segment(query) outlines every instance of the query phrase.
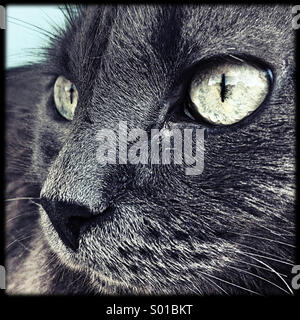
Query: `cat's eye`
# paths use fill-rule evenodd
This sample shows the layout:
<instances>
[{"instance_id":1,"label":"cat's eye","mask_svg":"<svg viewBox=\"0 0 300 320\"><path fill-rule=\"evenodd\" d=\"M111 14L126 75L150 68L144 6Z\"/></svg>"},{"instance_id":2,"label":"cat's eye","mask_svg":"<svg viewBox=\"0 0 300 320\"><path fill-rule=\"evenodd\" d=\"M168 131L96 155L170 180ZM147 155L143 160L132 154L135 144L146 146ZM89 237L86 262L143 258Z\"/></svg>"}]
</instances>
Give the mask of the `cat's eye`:
<instances>
[{"instance_id":1,"label":"cat's eye","mask_svg":"<svg viewBox=\"0 0 300 320\"><path fill-rule=\"evenodd\" d=\"M54 87L54 100L58 111L62 116L68 120L73 120L75 111L78 101L78 92L74 84L63 76L59 76L56 81Z\"/></svg>"},{"instance_id":2,"label":"cat's eye","mask_svg":"<svg viewBox=\"0 0 300 320\"><path fill-rule=\"evenodd\" d=\"M205 68L200 71L193 77L189 90L190 105L193 115L202 117L206 121L215 125L230 125L238 122L252 113L262 104L268 94L270 81L272 74L269 69L263 69L255 65L236 61L238 62L226 62L215 65L210 64Z\"/></svg>"}]
</instances>

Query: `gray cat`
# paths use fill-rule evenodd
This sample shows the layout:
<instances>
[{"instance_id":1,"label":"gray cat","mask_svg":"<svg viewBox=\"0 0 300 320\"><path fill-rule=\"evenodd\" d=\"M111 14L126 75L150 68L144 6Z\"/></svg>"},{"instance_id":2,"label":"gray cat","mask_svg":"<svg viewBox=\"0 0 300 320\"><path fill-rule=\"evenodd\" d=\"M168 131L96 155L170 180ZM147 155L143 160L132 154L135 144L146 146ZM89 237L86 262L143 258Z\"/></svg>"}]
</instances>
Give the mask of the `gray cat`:
<instances>
[{"instance_id":1,"label":"gray cat","mask_svg":"<svg viewBox=\"0 0 300 320\"><path fill-rule=\"evenodd\" d=\"M295 261L294 253L295 147L295 83L294 36L291 26L291 6L188 6L121 5L117 6L85 6L64 8L67 26L50 36L51 43L44 51L45 62L8 70L6 84L6 249L7 293L12 294L173 294L221 295L230 294L291 294L289 274ZM186 175L187 164L122 163L99 165L97 133L104 127L117 136L118 124L125 121L129 129L138 128L150 135L151 129L183 131L187 128L204 132L204 166L201 174ZM189 142L197 143L194 134ZM165 150L160 143L160 153Z\"/></svg>"}]
</instances>

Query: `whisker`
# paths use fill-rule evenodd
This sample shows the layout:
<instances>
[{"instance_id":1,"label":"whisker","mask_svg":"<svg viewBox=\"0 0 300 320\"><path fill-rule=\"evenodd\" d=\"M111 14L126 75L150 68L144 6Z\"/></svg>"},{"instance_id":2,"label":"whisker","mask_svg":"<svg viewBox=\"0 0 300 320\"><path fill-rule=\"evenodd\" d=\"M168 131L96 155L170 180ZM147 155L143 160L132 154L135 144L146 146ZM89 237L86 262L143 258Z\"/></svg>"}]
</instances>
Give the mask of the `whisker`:
<instances>
[{"instance_id":1,"label":"whisker","mask_svg":"<svg viewBox=\"0 0 300 320\"><path fill-rule=\"evenodd\" d=\"M258 262L262 264L274 272L284 283L287 287L291 293L292 295L293 293L293 292L290 287L287 283L277 271L272 268L272 267L256 258L252 257L249 258L251 258ZM247 255L247 253L240 252L240 253L245 255L246 257Z\"/></svg>"},{"instance_id":2,"label":"whisker","mask_svg":"<svg viewBox=\"0 0 300 320\"><path fill-rule=\"evenodd\" d=\"M284 292L288 294L289 294L289 292L276 284L271 281L268 280L260 276L255 274L242 269L231 266L227 266L227 267L238 271L241 272L248 274L254 277L258 278L271 284L278 288Z\"/></svg>"},{"instance_id":3,"label":"whisker","mask_svg":"<svg viewBox=\"0 0 300 320\"><path fill-rule=\"evenodd\" d=\"M238 285L225 280L207 273L201 271L201 273L218 280L222 282L226 283L241 289L257 295L262 295L258 293L249 289L243 287Z\"/></svg>"},{"instance_id":4,"label":"whisker","mask_svg":"<svg viewBox=\"0 0 300 320\"><path fill-rule=\"evenodd\" d=\"M213 284L213 287L216 288L216 287L218 288L227 295L229 295L227 292L214 281L212 279L208 279L204 277L202 279ZM201 271L200 273L202 273Z\"/></svg>"},{"instance_id":5,"label":"whisker","mask_svg":"<svg viewBox=\"0 0 300 320\"><path fill-rule=\"evenodd\" d=\"M260 253L264 253L264 251L248 246L244 244L242 244L235 242L238 246L240 246L256 251ZM268 253L269 256L273 258L281 258L279 257ZM292 261L288 260L286 261L292 263Z\"/></svg>"},{"instance_id":6,"label":"whisker","mask_svg":"<svg viewBox=\"0 0 300 320\"><path fill-rule=\"evenodd\" d=\"M62 7L58 6L60 7L58 7L61 12L66 20L69 24L72 24L71 9L70 7L69 9L67 5L66 5ZM65 12L66 10L67 12L67 13Z\"/></svg>"},{"instance_id":7,"label":"whisker","mask_svg":"<svg viewBox=\"0 0 300 320\"><path fill-rule=\"evenodd\" d=\"M36 200L41 198L27 197L17 197L19 198L15 198L5 199L5 202L17 201L22 200L31 200L35 199Z\"/></svg>"},{"instance_id":8,"label":"whisker","mask_svg":"<svg viewBox=\"0 0 300 320\"><path fill-rule=\"evenodd\" d=\"M269 232L277 237L281 237L283 236L282 233L277 233L273 230L272 229L262 225L260 225L260 227L269 231ZM288 234L288 233L285 229L285 233L284 236L287 236Z\"/></svg>"},{"instance_id":9,"label":"whisker","mask_svg":"<svg viewBox=\"0 0 300 320\"><path fill-rule=\"evenodd\" d=\"M248 254L252 256L255 256L260 257L265 259L274 261L284 264L291 266L293 266L293 264L291 263L286 262L281 260L272 258L267 256L264 256L248 252L245 252ZM240 254L241 252L241 254L244 252L239 251Z\"/></svg>"},{"instance_id":10,"label":"whisker","mask_svg":"<svg viewBox=\"0 0 300 320\"><path fill-rule=\"evenodd\" d=\"M276 240L263 237L251 235L249 234L242 234L229 231L227 232L230 233L236 234L240 236L243 235L241 236L246 236L260 239L264 240L268 240L269 241L274 242L288 246L295 248L295 246L281 241Z\"/></svg>"},{"instance_id":11,"label":"whisker","mask_svg":"<svg viewBox=\"0 0 300 320\"><path fill-rule=\"evenodd\" d=\"M12 18L12 17L8 17L7 21L15 25L20 26L23 28L24 28L31 31L39 33L41 35L46 36L45 34L38 31L25 25L23 25L20 23L18 23L14 21L10 21L10 18Z\"/></svg>"},{"instance_id":12,"label":"whisker","mask_svg":"<svg viewBox=\"0 0 300 320\"><path fill-rule=\"evenodd\" d=\"M23 246L26 250L31 251L23 245L21 241L25 240L33 236L31 235L21 238L16 238L13 236L15 239L16 240L14 240L6 246L6 250L7 249L12 245L17 242L18 243Z\"/></svg>"},{"instance_id":13,"label":"whisker","mask_svg":"<svg viewBox=\"0 0 300 320\"><path fill-rule=\"evenodd\" d=\"M38 33L41 36L43 36L47 38L51 38L50 35L46 34L34 29L29 27L25 25L19 24L21 23L17 23L14 21L10 21L10 19L8 19L8 23L9 22L15 25L19 26L23 28L31 31L34 32Z\"/></svg>"},{"instance_id":14,"label":"whisker","mask_svg":"<svg viewBox=\"0 0 300 320\"><path fill-rule=\"evenodd\" d=\"M48 37L55 37L55 34L52 33L48 30L44 29L40 27L25 21L11 16L6 17L9 19L12 19L22 23L22 24L25 24L20 26L25 27L27 27L24 25L27 25L33 27L32 31L40 32L42 34Z\"/></svg>"},{"instance_id":15,"label":"whisker","mask_svg":"<svg viewBox=\"0 0 300 320\"><path fill-rule=\"evenodd\" d=\"M41 8L40 9L43 13L49 20L46 22L54 28L55 32L58 32L59 29L61 29L60 25L55 21Z\"/></svg>"},{"instance_id":16,"label":"whisker","mask_svg":"<svg viewBox=\"0 0 300 320\"><path fill-rule=\"evenodd\" d=\"M70 5L66 4L62 6L58 6L58 8L61 12L66 20L70 25L74 25L74 20L78 14L80 10L80 6L76 5Z\"/></svg>"},{"instance_id":17,"label":"whisker","mask_svg":"<svg viewBox=\"0 0 300 320\"><path fill-rule=\"evenodd\" d=\"M233 259L237 262L243 263L247 265L252 266L258 269L260 269L270 272L274 273L273 272L273 271L268 268L263 267L252 263L249 263L249 262L238 259ZM277 273L284 277L288 277L287 276L286 274L279 273L279 272Z\"/></svg>"},{"instance_id":18,"label":"whisker","mask_svg":"<svg viewBox=\"0 0 300 320\"><path fill-rule=\"evenodd\" d=\"M7 223L17 218L22 217L29 215L31 215L31 212L25 212L25 213L18 215L7 220L6 223Z\"/></svg>"}]
</instances>

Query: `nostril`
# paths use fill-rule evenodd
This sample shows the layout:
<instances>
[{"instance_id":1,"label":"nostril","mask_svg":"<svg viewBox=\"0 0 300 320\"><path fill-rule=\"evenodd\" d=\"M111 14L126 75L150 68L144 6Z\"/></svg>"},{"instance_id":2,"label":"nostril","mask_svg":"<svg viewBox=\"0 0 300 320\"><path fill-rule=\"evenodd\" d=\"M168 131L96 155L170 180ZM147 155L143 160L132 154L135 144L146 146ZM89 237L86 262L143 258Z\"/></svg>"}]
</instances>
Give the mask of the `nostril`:
<instances>
[{"instance_id":1,"label":"nostril","mask_svg":"<svg viewBox=\"0 0 300 320\"><path fill-rule=\"evenodd\" d=\"M70 248L75 251L78 248L79 244L80 233L95 219L95 213L93 213L86 207L75 204L58 201L49 200L44 198L41 199L41 204L47 213L50 220L53 226L56 230L60 238L66 246Z\"/></svg>"},{"instance_id":2,"label":"nostril","mask_svg":"<svg viewBox=\"0 0 300 320\"><path fill-rule=\"evenodd\" d=\"M66 238L64 242L68 246L75 250L78 248L79 242L80 230L81 232L82 228L91 218L78 217L74 216L76 217L71 217L67 218L67 220L65 224L65 236Z\"/></svg>"}]
</instances>

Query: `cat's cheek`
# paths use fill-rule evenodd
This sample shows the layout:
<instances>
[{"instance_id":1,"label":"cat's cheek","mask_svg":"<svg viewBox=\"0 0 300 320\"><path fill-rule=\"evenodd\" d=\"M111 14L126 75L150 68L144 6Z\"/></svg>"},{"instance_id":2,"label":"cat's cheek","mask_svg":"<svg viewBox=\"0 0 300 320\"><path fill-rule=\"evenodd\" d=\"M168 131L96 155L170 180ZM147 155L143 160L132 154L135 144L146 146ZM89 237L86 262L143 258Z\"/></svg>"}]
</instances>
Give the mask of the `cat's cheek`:
<instances>
[{"instance_id":1,"label":"cat's cheek","mask_svg":"<svg viewBox=\"0 0 300 320\"><path fill-rule=\"evenodd\" d=\"M33 151L32 160L33 166L41 184L46 179L49 168L58 155L64 143L70 129L70 122L65 120L59 115L57 113L51 99L52 99L51 93L48 92L42 97L40 102L36 105L37 114L35 114L35 119L33 127L31 129L34 133L34 143L32 147Z\"/></svg>"}]
</instances>

